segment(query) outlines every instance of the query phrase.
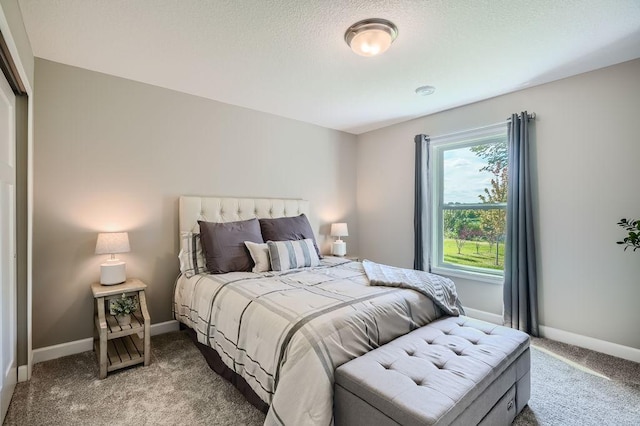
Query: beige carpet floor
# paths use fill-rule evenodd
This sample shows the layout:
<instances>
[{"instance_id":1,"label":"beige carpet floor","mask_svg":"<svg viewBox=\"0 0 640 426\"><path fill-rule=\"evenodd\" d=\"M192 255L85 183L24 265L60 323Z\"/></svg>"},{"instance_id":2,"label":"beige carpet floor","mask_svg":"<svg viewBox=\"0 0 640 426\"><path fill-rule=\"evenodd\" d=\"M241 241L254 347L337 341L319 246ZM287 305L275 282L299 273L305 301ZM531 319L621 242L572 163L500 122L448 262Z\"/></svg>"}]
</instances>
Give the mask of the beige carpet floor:
<instances>
[{"instance_id":1,"label":"beige carpet floor","mask_svg":"<svg viewBox=\"0 0 640 426\"><path fill-rule=\"evenodd\" d=\"M145 367L139 366L110 373L105 380L98 380L98 366L94 352L86 352L34 365L32 380L17 385L5 422L7 425L262 425L265 416L247 402L235 387L211 370L199 351L184 332L175 332L152 337L151 365Z\"/></svg>"},{"instance_id":2,"label":"beige carpet floor","mask_svg":"<svg viewBox=\"0 0 640 426\"><path fill-rule=\"evenodd\" d=\"M265 416L248 403L232 385L211 371L198 350L182 331L152 337L151 365L147 367L136 367L112 373L104 380L97 380L98 366L92 351L34 365L32 380L17 385L4 425L261 425ZM529 404L516 420L514 425L640 425L640 364L627 361L544 339L533 339L532 362L532 396Z\"/></svg>"}]
</instances>

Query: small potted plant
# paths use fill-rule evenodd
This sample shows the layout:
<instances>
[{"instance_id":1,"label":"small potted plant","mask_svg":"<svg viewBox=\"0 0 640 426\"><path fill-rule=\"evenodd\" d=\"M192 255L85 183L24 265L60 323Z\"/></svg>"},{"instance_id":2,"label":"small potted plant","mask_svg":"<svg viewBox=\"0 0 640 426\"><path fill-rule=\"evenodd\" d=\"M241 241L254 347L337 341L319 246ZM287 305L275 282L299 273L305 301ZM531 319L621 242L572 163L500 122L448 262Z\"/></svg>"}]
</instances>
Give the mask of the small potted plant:
<instances>
[{"instance_id":1,"label":"small potted plant","mask_svg":"<svg viewBox=\"0 0 640 426\"><path fill-rule=\"evenodd\" d=\"M117 321L120 326L127 325L131 324L131 319L130 315L138 309L138 304L137 300L133 297L128 297L123 293L120 298L112 299L110 303L110 313L115 316Z\"/></svg>"},{"instance_id":2,"label":"small potted plant","mask_svg":"<svg viewBox=\"0 0 640 426\"><path fill-rule=\"evenodd\" d=\"M633 248L633 251L640 249L640 220L636 220L623 218L618 222L618 225L626 230L629 234L622 241L618 241L617 244L623 245L625 246L624 251L628 248Z\"/></svg>"}]
</instances>

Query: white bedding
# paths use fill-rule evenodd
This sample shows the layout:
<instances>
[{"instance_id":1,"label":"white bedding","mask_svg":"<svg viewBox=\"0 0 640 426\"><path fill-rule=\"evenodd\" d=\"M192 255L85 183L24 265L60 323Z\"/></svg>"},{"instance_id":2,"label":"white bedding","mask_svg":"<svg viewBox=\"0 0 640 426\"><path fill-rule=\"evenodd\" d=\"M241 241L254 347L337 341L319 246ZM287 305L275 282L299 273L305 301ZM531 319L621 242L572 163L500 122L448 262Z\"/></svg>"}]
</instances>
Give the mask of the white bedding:
<instances>
[{"instance_id":1,"label":"white bedding","mask_svg":"<svg viewBox=\"0 0 640 426\"><path fill-rule=\"evenodd\" d=\"M227 366L245 379L259 397L271 405L264 424L305 425L328 425L332 423L333 389L333 373L336 367L393 339L440 317L443 313L427 297L413 290L370 286L360 263L327 256L321 266L290 271L258 273L238 272L219 275L198 275L188 278L182 276L177 282L174 301L174 316L180 321L195 330L199 341L215 349Z\"/></svg>"}]
</instances>

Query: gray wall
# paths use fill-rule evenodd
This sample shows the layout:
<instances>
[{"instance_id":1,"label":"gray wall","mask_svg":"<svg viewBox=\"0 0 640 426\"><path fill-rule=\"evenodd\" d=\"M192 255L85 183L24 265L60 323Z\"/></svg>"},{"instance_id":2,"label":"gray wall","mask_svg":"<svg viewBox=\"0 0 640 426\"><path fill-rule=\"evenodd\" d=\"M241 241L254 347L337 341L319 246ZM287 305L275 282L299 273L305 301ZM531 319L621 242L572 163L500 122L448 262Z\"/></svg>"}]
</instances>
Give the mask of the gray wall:
<instances>
[{"instance_id":1,"label":"gray wall","mask_svg":"<svg viewBox=\"0 0 640 426\"><path fill-rule=\"evenodd\" d=\"M640 253L624 252L616 243L625 233L615 223L622 217L640 217L639 170L640 142L638 134L638 114L640 110L640 59L417 119L358 136L358 203L360 256L403 267L411 267L413 260L413 136L420 133L440 135L504 121L511 113L526 110L537 113L532 151L536 166L536 224L538 240L540 319L542 325L640 349L640 310L637 306L640 299ZM500 315L502 311L502 286L454 278L465 306Z\"/></svg>"},{"instance_id":2,"label":"gray wall","mask_svg":"<svg viewBox=\"0 0 640 426\"><path fill-rule=\"evenodd\" d=\"M33 344L35 348L91 337L93 308L89 285L99 278L99 265L105 257L93 255L98 231L128 230L132 251L118 256L126 261L128 276L141 278L149 285L147 295L152 323L170 321L173 284L178 272L178 197L183 194L221 196L302 198L311 200L311 221L320 224L315 231L325 252L329 250L328 224L334 221L347 221L353 230L347 241L352 251L358 247L356 212L356 137L349 134L61 64L36 58L35 75L37 94L35 98L34 197Z\"/></svg>"}]
</instances>

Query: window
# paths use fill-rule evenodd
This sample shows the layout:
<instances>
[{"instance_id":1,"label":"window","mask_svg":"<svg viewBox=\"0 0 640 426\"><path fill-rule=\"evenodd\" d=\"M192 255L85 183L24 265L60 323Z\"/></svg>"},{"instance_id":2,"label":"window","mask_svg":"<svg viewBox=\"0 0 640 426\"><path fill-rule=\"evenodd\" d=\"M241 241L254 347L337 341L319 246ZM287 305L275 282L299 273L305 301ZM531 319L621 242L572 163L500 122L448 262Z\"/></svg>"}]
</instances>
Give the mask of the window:
<instances>
[{"instance_id":1,"label":"window","mask_svg":"<svg viewBox=\"0 0 640 426\"><path fill-rule=\"evenodd\" d=\"M507 184L507 129L505 125L500 125L478 131L464 132L432 140L430 145L432 210L432 231L431 264L433 272L501 283L504 269L504 250L506 218Z\"/></svg>"}]
</instances>

